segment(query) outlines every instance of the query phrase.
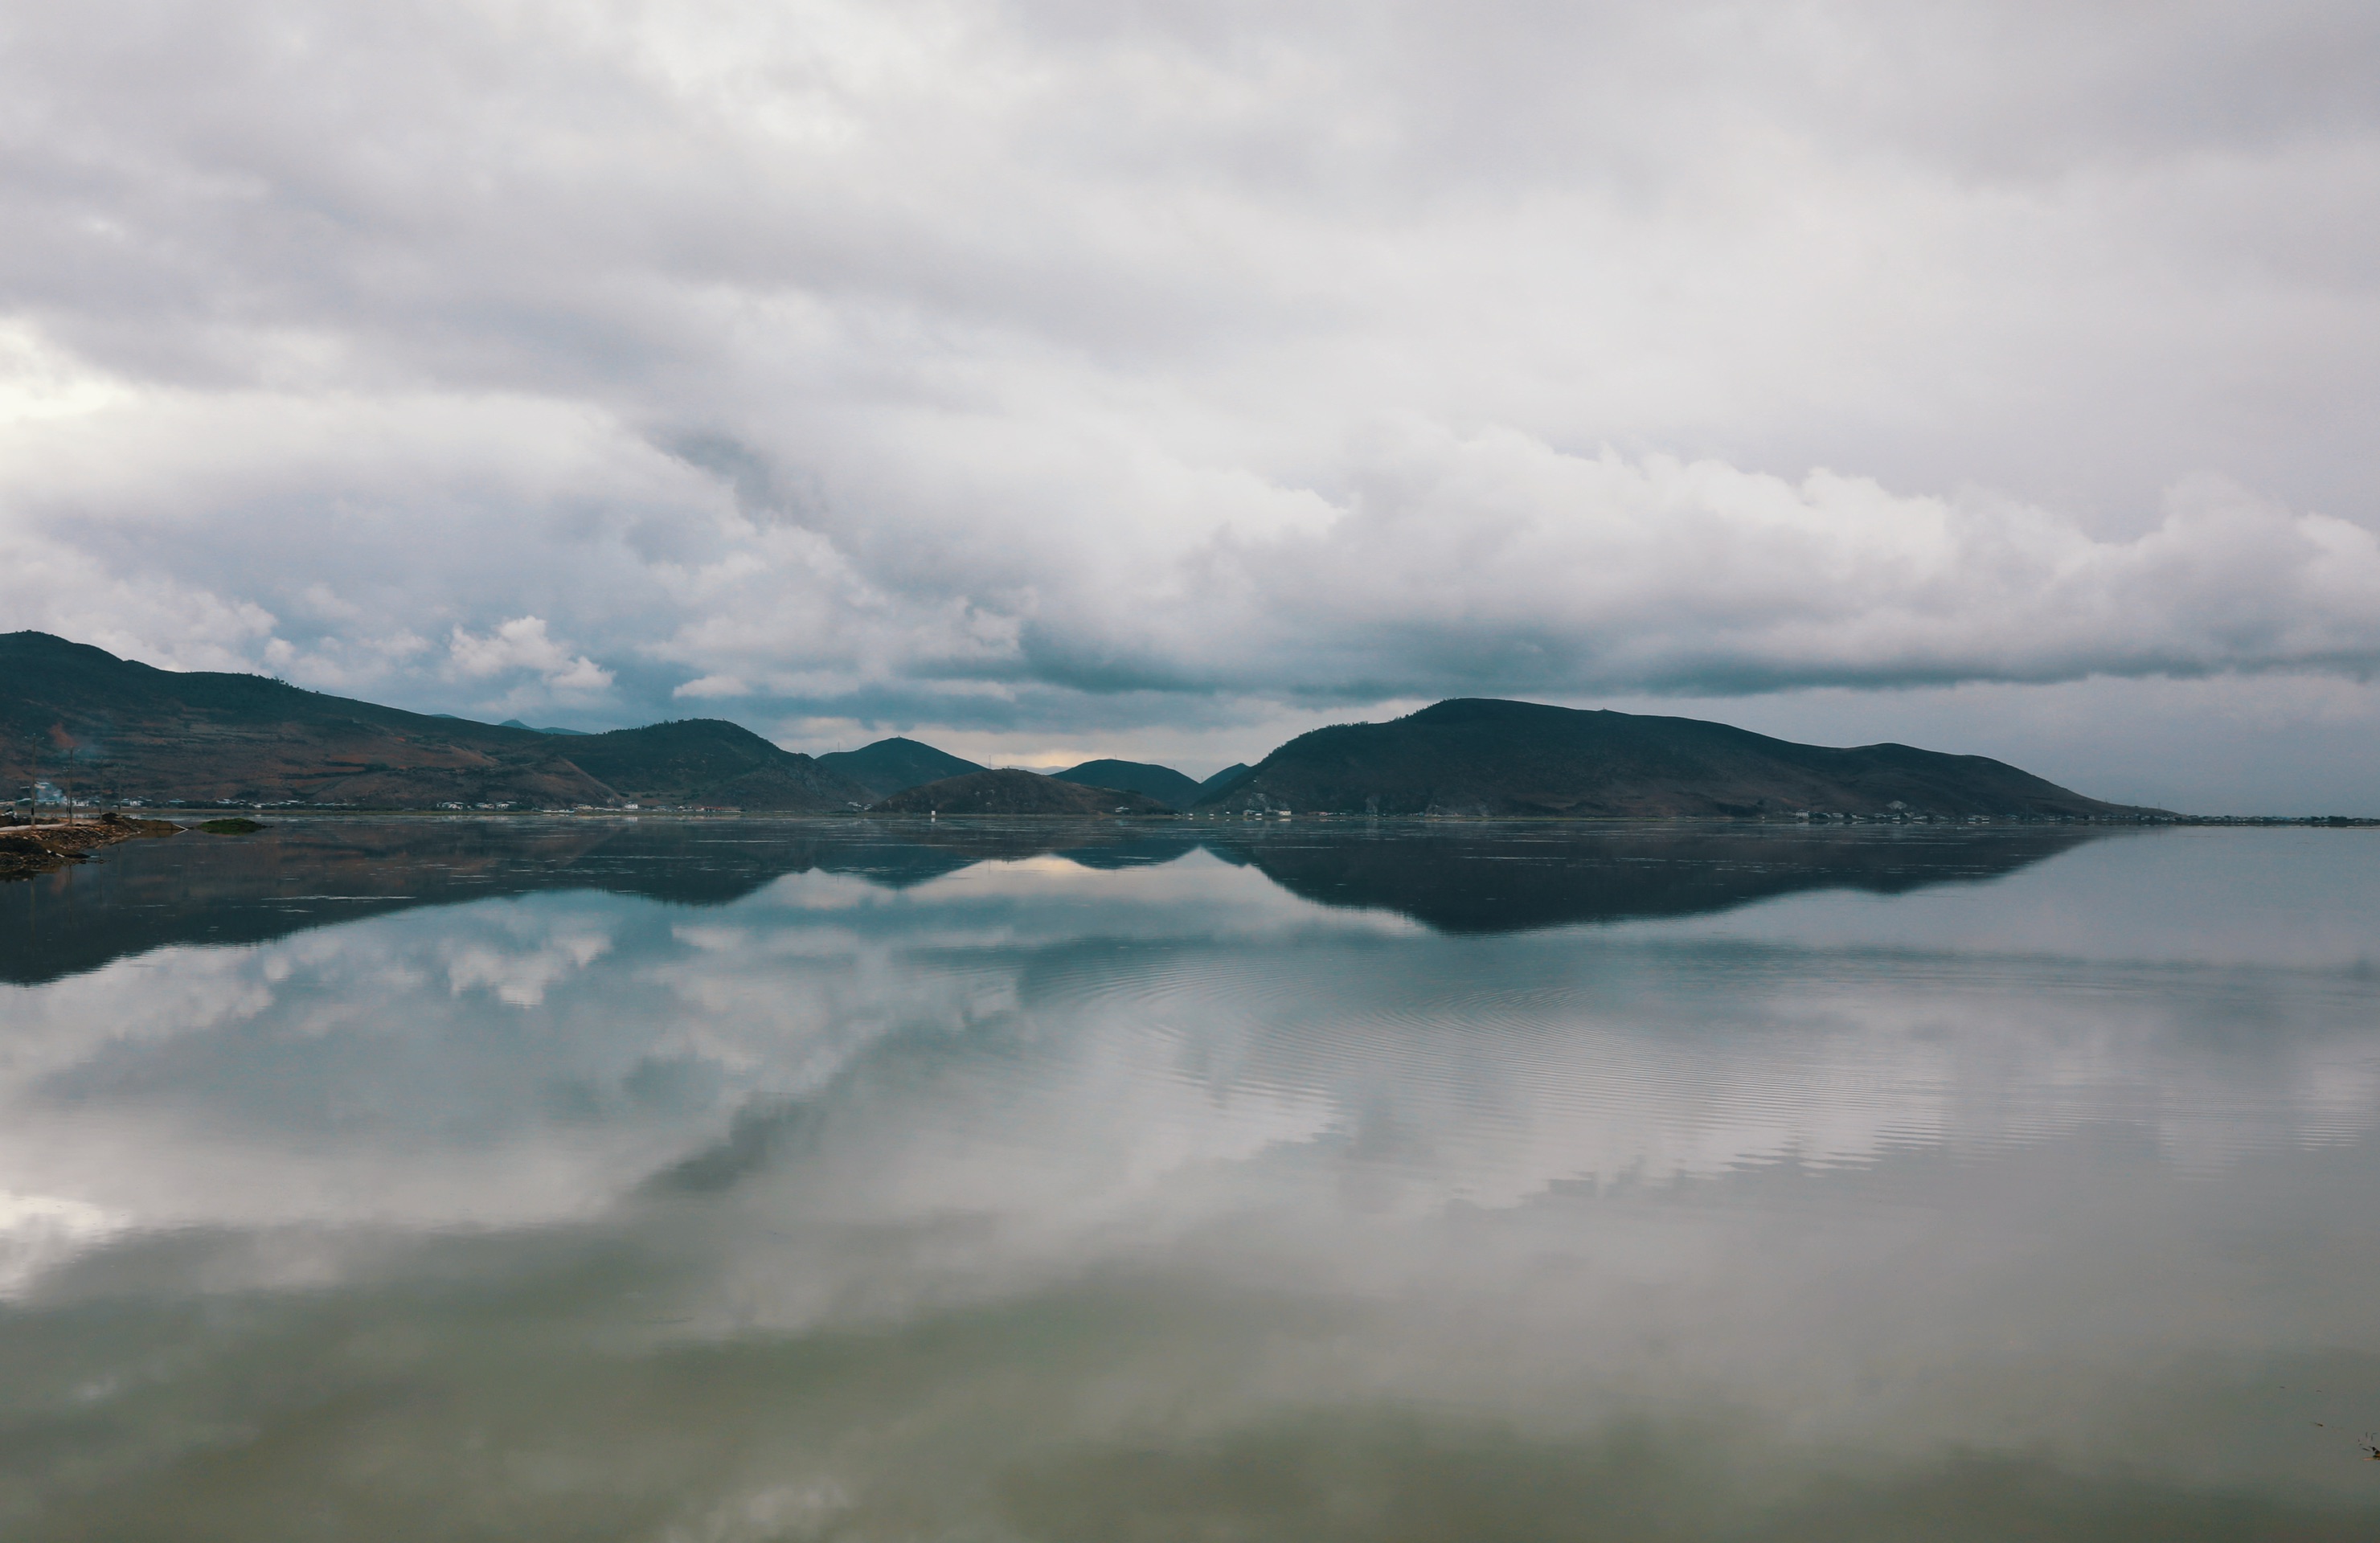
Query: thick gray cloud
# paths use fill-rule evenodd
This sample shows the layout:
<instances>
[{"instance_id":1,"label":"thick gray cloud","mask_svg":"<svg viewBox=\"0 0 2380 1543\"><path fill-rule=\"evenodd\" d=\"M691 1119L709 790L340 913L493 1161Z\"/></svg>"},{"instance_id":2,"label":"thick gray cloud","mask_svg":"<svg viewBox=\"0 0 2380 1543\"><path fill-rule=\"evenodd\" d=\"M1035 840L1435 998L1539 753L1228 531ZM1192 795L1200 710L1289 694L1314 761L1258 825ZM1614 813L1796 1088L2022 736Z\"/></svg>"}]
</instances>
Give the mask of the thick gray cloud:
<instances>
[{"instance_id":1,"label":"thick gray cloud","mask_svg":"<svg viewBox=\"0 0 2380 1543\"><path fill-rule=\"evenodd\" d=\"M2044 705L2137 682L2174 739L2256 702L2298 701L2337 743L2380 744L2380 466L2365 451L2379 386L2380 15L2356 6L1500 5L397 4L341 8L218 0L0 10L0 625L45 626L164 663L243 667L408 704L589 725L718 711L810 747L917 728L979 754L1151 753L1217 764L1312 723L1458 692L1692 704L1792 733L1780 701L1864 738L1973 704L1962 749L2023 748L2145 788L2164 766L2040 734ZM2224 795L2286 802L2341 784L2283 752Z\"/></svg>"}]
</instances>

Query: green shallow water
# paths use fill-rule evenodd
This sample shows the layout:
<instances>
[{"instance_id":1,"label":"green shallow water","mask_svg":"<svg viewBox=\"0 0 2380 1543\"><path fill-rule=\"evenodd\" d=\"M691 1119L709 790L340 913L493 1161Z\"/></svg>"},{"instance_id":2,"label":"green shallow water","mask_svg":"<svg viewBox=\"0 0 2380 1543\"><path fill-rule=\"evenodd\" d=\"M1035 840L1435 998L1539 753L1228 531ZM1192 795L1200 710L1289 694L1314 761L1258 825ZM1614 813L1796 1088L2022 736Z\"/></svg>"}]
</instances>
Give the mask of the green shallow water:
<instances>
[{"instance_id":1,"label":"green shallow water","mask_svg":"<svg viewBox=\"0 0 2380 1543\"><path fill-rule=\"evenodd\" d=\"M1363 1539L2371 1538L2379 1528L2380 1330L2380 836L2363 832L1503 827L288 820L236 843L177 837L0 892L0 1528L8 1539Z\"/></svg>"}]
</instances>

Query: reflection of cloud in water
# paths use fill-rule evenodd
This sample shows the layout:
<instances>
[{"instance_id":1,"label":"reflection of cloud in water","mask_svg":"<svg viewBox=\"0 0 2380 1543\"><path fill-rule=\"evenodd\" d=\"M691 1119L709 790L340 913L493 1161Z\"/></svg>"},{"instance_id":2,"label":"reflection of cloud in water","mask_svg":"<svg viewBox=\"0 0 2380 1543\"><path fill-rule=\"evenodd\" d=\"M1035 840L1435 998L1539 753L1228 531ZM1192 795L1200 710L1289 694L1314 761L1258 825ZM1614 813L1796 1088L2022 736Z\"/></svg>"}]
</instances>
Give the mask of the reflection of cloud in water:
<instances>
[{"instance_id":1,"label":"reflection of cloud in water","mask_svg":"<svg viewBox=\"0 0 2380 1543\"><path fill-rule=\"evenodd\" d=\"M718 1023L647 976L658 948L671 950L665 924L638 933L620 959L612 936L621 907L601 896L552 897L387 917L248 950L170 951L36 990L18 990L0 1072L0 1182L85 1198L152 1225L388 1221L419 1225L508 1224L586 1214L725 1120L745 1097L798 1089L819 1072L806 1033L834 1027L808 997L719 1004Z\"/></svg>"},{"instance_id":2,"label":"reflection of cloud in water","mask_svg":"<svg viewBox=\"0 0 2380 1543\"><path fill-rule=\"evenodd\" d=\"M2217 1165L2262 1149L2350 1140L2369 1132L2380 1109L2380 1059L2365 1037L2341 1038L2332 1002L2262 993L2227 1005L2228 1042L2200 1041L2201 980L2176 999L2143 980L2119 991L2100 972L2070 966L2010 985L1989 966L1886 958L1841 979L1777 950L1508 943L1488 950L1422 941L1386 950L1367 940L1306 941L1287 959L1242 950L1052 951L1017 974L1015 1015L972 1042L907 1039L880 1046L857 1079L781 1118L801 1136L799 1172L783 1180L845 1215L919 1216L976 1209L1051 1225L1101 1226L1146 1200L1156 1178L1271 1152L1267 1180L1412 1214L1449 1203L1510 1207L1560 1185L1666 1182L1780 1161L1824 1169L1924 1148L1973 1156L2067 1139L2098 1124L2138 1130L2184 1167ZM1206 1187L1184 1178L1183 1188L1226 1210L1245 1198L1235 1181ZM752 1168L766 1143L739 1136Z\"/></svg>"},{"instance_id":3,"label":"reflection of cloud in water","mask_svg":"<svg viewBox=\"0 0 2380 1543\"><path fill-rule=\"evenodd\" d=\"M1779 895L1840 887L1894 895L2011 873L2105 836L2084 827L1814 829L1681 824L1488 825L1355 821L1326 826L1237 828L1240 822L747 820L285 820L240 844L143 843L112 850L98 874L66 871L20 889L23 926L0 926L0 981L39 984L174 943L257 943L369 916L504 896L590 889L706 908L745 902L792 876L842 875L855 882L782 884L774 904L825 909L866 908L976 869L971 882L1053 904L1066 892L1093 896L1082 875L1225 863L1257 869L1304 904L1385 910L1453 931L1488 932L1722 911ZM1239 901L1273 915L1285 906L1241 888Z\"/></svg>"},{"instance_id":4,"label":"reflection of cloud in water","mask_svg":"<svg viewBox=\"0 0 2380 1543\"><path fill-rule=\"evenodd\" d=\"M2195 1167L2279 1145L2354 1138L2373 1124L2380 1064L2341 1025L2374 995L2361 978L2035 959L1961 953L1957 937L1996 938L2058 891L2059 863L1934 907L1931 933L1909 931L1908 901L1858 901L1902 933L1888 953L1795 947L1795 929L1846 930L1846 902L1808 895L1721 919L1496 939L1440 938L1377 914L1319 910L1204 854L1159 869L1089 869L1055 857L982 863L889 895L844 874L795 875L700 917L586 892L395 915L249 950L167 951L43 988L13 990L0 1159L35 1188L152 1219L331 1220L346 1210L427 1224L588 1214L650 1172L729 1136L765 1156L771 1117L798 1125L844 1213L985 1209L1065 1231L1129 1213L1170 1176L1266 1158L1269 1184L1311 1183L1372 1209L1513 1204L1560 1184L1663 1181L1761 1162L1858 1163L1914 1147L1979 1153L2116 1121ZM1232 1180L1200 1204L1229 1209Z\"/></svg>"},{"instance_id":5,"label":"reflection of cloud in water","mask_svg":"<svg viewBox=\"0 0 2380 1543\"><path fill-rule=\"evenodd\" d=\"M263 1537L326 1492L427 1537L523 1530L522 1472L552 1476L550 1531L649 1537L967 1535L1105 1539L1153 1517L1182 1536L1374 1538L1435 1515L1439 1536L1627 1537L1827 1537L1955 1511L1991 1535L2090 1536L2094 1517L2186 1521L2214 1486L2245 1486L2229 1513L2278 1537L2367 1537L2353 1453L2274 1390L2298 1382L2380 1391L2366 1311L2380 994L2356 929L2380 877L2315 860L2287 905L2222 892L2256 865L2202 868L2193 894L2111 906L2122 864L2183 847L2095 844L1995 880L1888 900L1800 893L1726 914L1503 936L1441 936L1390 914L1315 906L1209 855L1123 870L992 861L892 888L819 869L701 908L578 891L395 914L244 949L168 951L6 998L0 1068L0 1240L26 1373L0 1393L0 1415L73 1450L90 1481L48 1536L140 1536L134 1507L223 1536ZM2212 929L2231 910L2230 954L2191 959L2142 910ZM262 1511L200 1483L219 1450ZM145 1332L176 1352L132 1377L122 1347ZM32 1486L0 1468L0 1523ZM203 1336L176 1326L199 1300L219 1305Z\"/></svg>"},{"instance_id":6,"label":"reflection of cloud in water","mask_svg":"<svg viewBox=\"0 0 2380 1543\"><path fill-rule=\"evenodd\" d=\"M583 970L612 946L608 936L581 932L540 939L527 947L505 948L484 942L457 942L445 948L445 971L451 993L458 995L472 990L488 990L501 1001L519 1008L541 1005L548 990L575 973Z\"/></svg>"},{"instance_id":7,"label":"reflection of cloud in water","mask_svg":"<svg viewBox=\"0 0 2380 1543\"><path fill-rule=\"evenodd\" d=\"M0 1191L0 1301L23 1288L45 1269L62 1262L124 1230L126 1220L80 1200Z\"/></svg>"}]
</instances>

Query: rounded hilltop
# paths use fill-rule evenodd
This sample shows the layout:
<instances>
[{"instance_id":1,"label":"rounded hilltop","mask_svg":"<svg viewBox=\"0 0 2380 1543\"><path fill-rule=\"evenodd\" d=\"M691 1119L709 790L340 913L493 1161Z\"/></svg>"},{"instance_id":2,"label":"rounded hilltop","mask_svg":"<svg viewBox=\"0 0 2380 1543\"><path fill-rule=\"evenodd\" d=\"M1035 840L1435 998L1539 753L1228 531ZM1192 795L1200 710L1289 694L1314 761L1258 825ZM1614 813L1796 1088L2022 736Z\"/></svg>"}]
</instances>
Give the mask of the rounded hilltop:
<instances>
[{"instance_id":1,"label":"rounded hilltop","mask_svg":"<svg viewBox=\"0 0 2380 1543\"><path fill-rule=\"evenodd\" d=\"M901 791L871 806L870 813L974 815L1171 815L1175 812L1169 805L1135 792L1079 784L1019 769L992 769L941 780Z\"/></svg>"},{"instance_id":2,"label":"rounded hilltop","mask_svg":"<svg viewBox=\"0 0 2380 1543\"><path fill-rule=\"evenodd\" d=\"M1713 722L1486 699L1448 699L1389 723L1332 725L1288 741L1247 773L1216 787L1193 806L1198 813L1326 812L1497 817L1778 819L1832 812L1871 818L2130 819L2164 813L2094 800L1998 760L1888 743L1847 748L1801 745Z\"/></svg>"}]
</instances>

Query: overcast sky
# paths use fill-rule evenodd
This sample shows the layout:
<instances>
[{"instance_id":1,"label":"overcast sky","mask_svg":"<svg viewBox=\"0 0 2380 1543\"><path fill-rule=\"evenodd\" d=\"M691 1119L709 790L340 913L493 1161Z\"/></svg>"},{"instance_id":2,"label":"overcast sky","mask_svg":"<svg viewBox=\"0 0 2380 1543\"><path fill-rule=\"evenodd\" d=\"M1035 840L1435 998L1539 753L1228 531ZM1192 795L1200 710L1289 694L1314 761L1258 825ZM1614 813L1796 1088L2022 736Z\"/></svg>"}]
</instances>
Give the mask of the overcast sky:
<instances>
[{"instance_id":1,"label":"overcast sky","mask_svg":"<svg viewBox=\"0 0 2380 1543\"><path fill-rule=\"evenodd\" d=\"M2380 809L2380 6L2363 3L1622 4L630 3L0 4L0 627L41 627L166 666L249 669L412 708L589 727L720 714L811 751L906 732L986 759L1164 759L1200 775L1307 727L1475 694L1686 712L1821 742L1902 741L2003 756L2096 795L2213 808Z\"/></svg>"}]
</instances>

